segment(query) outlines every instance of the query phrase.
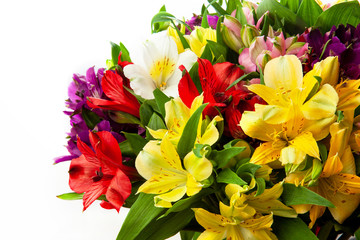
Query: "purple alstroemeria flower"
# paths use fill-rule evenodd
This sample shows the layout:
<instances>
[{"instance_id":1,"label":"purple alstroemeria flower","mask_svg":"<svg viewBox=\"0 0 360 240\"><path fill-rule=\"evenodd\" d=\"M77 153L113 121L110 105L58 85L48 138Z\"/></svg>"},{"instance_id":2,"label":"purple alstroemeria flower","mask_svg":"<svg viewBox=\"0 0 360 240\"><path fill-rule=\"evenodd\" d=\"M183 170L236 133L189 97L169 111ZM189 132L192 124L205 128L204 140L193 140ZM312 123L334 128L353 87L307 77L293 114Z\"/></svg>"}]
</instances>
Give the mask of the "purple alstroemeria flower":
<instances>
[{"instance_id":1,"label":"purple alstroemeria flower","mask_svg":"<svg viewBox=\"0 0 360 240\"><path fill-rule=\"evenodd\" d=\"M344 26L345 25L333 26L331 30L323 35L318 29L313 30L306 34L303 34L305 38L312 50L310 60L311 67L316 63L330 56L338 56L340 64L340 73L341 77L352 79L360 79L360 23L356 28L350 25Z\"/></svg>"},{"instance_id":2,"label":"purple alstroemeria flower","mask_svg":"<svg viewBox=\"0 0 360 240\"><path fill-rule=\"evenodd\" d=\"M198 15L194 15L190 20L186 21L186 25L187 23L193 31L194 29L194 27L197 26L201 26L202 21L202 17ZM211 28L216 29L217 24L219 17L216 15L207 15L207 17L208 23ZM190 34L190 31L186 28L185 34Z\"/></svg>"}]
</instances>

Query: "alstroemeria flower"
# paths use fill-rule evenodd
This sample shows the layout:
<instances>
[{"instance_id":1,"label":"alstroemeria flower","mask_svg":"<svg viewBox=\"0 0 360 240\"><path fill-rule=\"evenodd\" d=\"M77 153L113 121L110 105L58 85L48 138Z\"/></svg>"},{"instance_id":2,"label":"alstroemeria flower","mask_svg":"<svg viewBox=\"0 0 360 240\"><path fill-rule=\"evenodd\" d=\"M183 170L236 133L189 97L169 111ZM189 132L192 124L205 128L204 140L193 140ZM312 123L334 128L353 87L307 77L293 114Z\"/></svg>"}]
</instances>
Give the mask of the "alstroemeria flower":
<instances>
[{"instance_id":1,"label":"alstroemeria flower","mask_svg":"<svg viewBox=\"0 0 360 240\"><path fill-rule=\"evenodd\" d=\"M184 65L186 69L190 69L196 61L197 57L192 51L186 50L179 55L175 41L165 32L162 32L152 35L152 38L144 43L143 56L143 63L141 64L137 63L125 66L124 71L125 76L131 80L130 85L136 94L146 99L154 99L153 92L157 87L167 95L173 97L178 97L177 87L182 75L181 71L179 69L179 65Z\"/></svg>"},{"instance_id":2,"label":"alstroemeria flower","mask_svg":"<svg viewBox=\"0 0 360 240\"><path fill-rule=\"evenodd\" d=\"M334 123L330 128L331 137L330 142L330 147L328 157L323 167L323 170L318 180L317 185L308 188L334 203L335 208L328 208L335 220L341 224L353 213L360 203L360 177L356 176L356 170L354 158L350 147L348 144L350 135L352 128L353 117L354 111L350 111L344 112L344 119L338 123ZM315 205L299 205L294 206L297 212L302 213L306 212L310 210L310 218L311 220L310 227L312 227L317 219L324 214L326 207ZM287 178L286 181L291 182L293 178Z\"/></svg>"},{"instance_id":3,"label":"alstroemeria flower","mask_svg":"<svg viewBox=\"0 0 360 240\"><path fill-rule=\"evenodd\" d=\"M71 189L78 193L84 193L83 200L83 209L84 211L97 199L102 195L106 195L106 202L104 199L101 206L107 209L115 208L118 212L131 192L131 185L130 178L139 177L135 169L122 164L122 155L118 143L110 132L102 131L96 133L90 132L89 137L93 150L79 139L77 144L79 149L82 153L80 157L72 160L69 171L70 178L69 183Z\"/></svg>"},{"instance_id":4,"label":"alstroemeria flower","mask_svg":"<svg viewBox=\"0 0 360 240\"><path fill-rule=\"evenodd\" d=\"M105 72L105 73L101 84L104 92L107 97L111 99L111 100L89 97L87 103L90 107L95 108L99 108L109 110L125 112L137 117L139 117L139 111L140 105L135 96L125 89L124 87L130 87L126 85L124 79L117 73L109 70Z\"/></svg>"},{"instance_id":5,"label":"alstroemeria flower","mask_svg":"<svg viewBox=\"0 0 360 240\"><path fill-rule=\"evenodd\" d=\"M195 27L196 28L192 31L190 35L188 35L184 36L189 43L191 50L200 58L207 44L207 40L210 40L216 42L216 32L215 30L211 28Z\"/></svg>"},{"instance_id":6,"label":"alstroemeria flower","mask_svg":"<svg viewBox=\"0 0 360 240\"><path fill-rule=\"evenodd\" d=\"M244 112L240 125L246 134L251 137L266 141L256 149L251 159L253 163L265 164L279 159L284 164L290 163L295 164L300 164L305 158L308 155L319 159L319 151L316 141L320 140L326 137L329 132L328 128L335 121L336 117L335 113L338 100L338 96L334 88L328 84L324 84L317 93L313 94L311 92L317 81L311 74L306 76L303 79L301 63L296 56L283 56L270 61L265 68L264 77L265 85L255 84L248 86L250 90L256 93L270 105L255 105L255 112Z\"/></svg>"},{"instance_id":7,"label":"alstroemeria flower","mask_svg":"<svg viewBox=\"0 0 360 240\"><path fill-rule=\"evenodd\" d=\"M202 189L203 185L201 182L207 179L212 174L212 165L210 161L204 157L200 158L196 157L193 152L188 153L185 157L183 162L185 169L183 168L181 160L174 146L169 140L166 134L159 145L159 141L151 141L147 143L137 157L135 162L136 168L141 176L142 176L147 180L137 191L152 194L159 194L154 197L155 206L169 208L173 205L171 203L179 200L186 194L191 197L196 194Z\"/></svg>"},{"instance_id":8,"label":"alstroemeria flower","mask_svg":"<svg viewBox=\"0 0 360 240\"><path fill-rule=\"evenodd\" d=\"M264 36L260 36L255 38L252 42L248 50L244 49L239 56L239 64L244 66L245 74L256 70L258 64L263 70L269 60L276 58L280 56L291 55L295 55L302 61L306 56L308 45L307 43L298 41L298 37L291 37L285 38L281 31L280 35L273 38L269 37L265 40Z\"/></svg>"},{"instance_id":9,"label":"alstroemeria flower","mask_svg":"<svg viewBox=\"0 0 360 240\"><path fill-rule=\"evenodd\" d=\"M230 207L220 202L220 214L214 214L200 208L193 209L195 213L195 217L198 223L206 229L198 238L199 240L214 239L257 239L269 239L267 240L277 239L275 235L271 231L271 226L273 222L273 213L264 216L260 213L247 202L247 196L240 191L232 191L238 189L228 185L226 188L227 195L230 200ZM291 209L289 208L284 205L284 208Z\"/></svg>"},{"instance_id":10,"label":"alstroemeria flower","mask_svg":"<svg viewBox=\"0 0 360 240\"><path fill-rule=\"evenodd\" d=\"M148 129L151 135L156 139L163 139L166 134L170 141L176 146L182 134L186 124L189 119L194 112L200 107L203 102L203 96L201 95L196 97L192 103L190 108L187 107L180 98L172 99L165 104L165 122L167 129L163 129L153 130L149 128ZM196 143L200 144L204 144L213 145L217 141L219 137L219 133L216 127L216 122L222 121L222 117L217 116L212 119L212 121L207 125L206 129L202 133L202 124L204 120L200 119L200 121L198 125L198 129L194 129L197 133Z\"/></svg>"}]
</instances>

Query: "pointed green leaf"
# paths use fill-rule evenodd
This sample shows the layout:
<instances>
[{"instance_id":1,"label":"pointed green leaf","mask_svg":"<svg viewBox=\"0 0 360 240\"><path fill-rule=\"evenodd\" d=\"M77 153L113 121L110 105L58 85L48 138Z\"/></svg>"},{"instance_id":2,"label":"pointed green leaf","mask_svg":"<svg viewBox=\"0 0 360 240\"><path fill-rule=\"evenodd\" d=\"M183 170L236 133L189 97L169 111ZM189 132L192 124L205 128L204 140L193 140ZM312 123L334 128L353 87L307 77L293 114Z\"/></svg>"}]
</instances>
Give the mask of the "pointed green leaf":
<instances>
[{"instance_id":1,"label":"pointed green leaf","mask_svg":"<svg viewBox=\"0 0 360 240\"><path fill-rule=\"evenodd\" d=\"M190 152L194 147L197 136L197 132L198 126L200 119L202 116L202 112L204 109L208 104L207 103L202 105L191 115L191 116L185 126L182 134L178 143L177 150L180 157L182 160L186 155L186 154Z\"/></svg>"},{"instance_id":2,"label":"pointed green leaf","mask_svg":"<svg viewBox=\"0 0 360 240\"><path fill-rule=\"evenodd\" d=\"M282 199L285 204L289 206L289 205L310 204L329 207L334 207L334 206L330 201L326 199L314 192L304 187L300 186L296 187L294 184L284 183L283 186L283 192L281 196Z\"/></svg>"},{"instance_id":3,"label":"pointed green leaf","mask_svg":"<svg viewBox=\"0 0 360 240\"><path fill-rule=\"evenodd\" d=\"M67 193L56 196L60 199L65 200L82 200L83 198L84 193L80 193L72 192L71 193Z\"/></svg>"},{"instance_id":4,"label":"pointed green leaf","mask_svg":"<svg viewBox=\"0 0 360 240\"><path fill-rule=\"evenodd\" d=\"M117 240L121 240L125 239L130 240L138 239L137 236L154 220L163 212L166 211L162 208L158 208L154 206L154 195L141 193L137 199L130 209L130 210L125 220L117 237Z\"/></svg>"},{"instance_id":5,"label":"pointed green leaf","mask_svg":"<svg viewBox=\"0 0 360 240\"><path fill-rule=\"evenodd\" d=\"M215 10L219 15L224 15L228 14L221 6L221 5L214 0L208 0L209 3Z\"/></svg>"},{"instance_id":6,"label":"pointed green leaf","mask_svg":"<svg viewBox=\"0 0 360 240\"><path fill-rule=\"evenodd\" d=\"M333 25L337 26L341 24L345 25L349 24L356 27L360 22L360 4L356 1L349 2L345 2L334 5L319 15L315 24L314 28L318 27L324 33L330 30Z\"/></svg>"},{"instance_id":7,"label":"pointed green leaf","mask_svg":"<svg viewBox=\"0 0 360 240\"><path fill-rule=\"evenodd\" d=\"M121 50L120 46L118 44L111 42L110 41L111 46L111 50L112 62L114 66L116 66L118 62L118 57Z\"/></svg>"},{"instance_id":8,"label":"pointed green leaf","mask_svg":"<svg viewBox=\"0 0 360 240\"><path fill-rule=\"evenodd\" d=\"M158 114L154 112L151 117L148 124L148 127L153 130L164 129L166 129L166 126L163 120Z\"/></svg>"},{"instance_id":9,"label":"pointed green leaf","mask_svg":"<svg viewBox=\"0 0 360 240\"><path fill-rule=\"evenodd\" d=\"M274 222L272 226L273 231L279 240L290 240L289 236L291 236L291 240L319 240L316 236L300 218L286 218L274 216Z\"/></svg>"},{"instance_id":10,"label":"pointed green leaf","mask_svg":"<svg viewBox=\"0 0 360 240\"><path fill-rule=\"evenodd\" d=\"M213 150L209 158L215 162L216 162L218 168L221 168L226 166L227 164L231 159L232 158L236 156L242 152L247 148L244 147L230 147L220 151L216 150Z\"/></svg>"},{"instance_id":11,"label":"pointed green leaf","mask_svg":"<svg viewBox=\"0 0 360 240\"><path fill-rule=\"evenodd\" d=\"M127 140L131 146L134 152L134 154L138 155L140 151L141 151L148 141L144 139L144 138L137 134L133 133L131 133L123 132Z\"/></svg>"},{"instance_id":12,"label":"pointed green leaf","mask_svg":"<svg viewBox=\"0 0 360 240\"><path fill-rule=\"evenodd\" d=\"M229 0L227 6L226 11L229 15L235 10L239 10L237 9L242 8L242 5L240 1L238 0Z\"/></svg>"},{"instance_id":13,"label":"pointed green leaf","mask_svg":"<svg viewBox=\"0 0 360 240\"><path fill-rule=\"evenodd\" d=\"M242 9L242 8L241 4L237 6L236 14L235 16L238 21L239 19L240 24L243 25L249 24L247 23L247 19Z\"/></svg>"},{"instance_id":14,"label":"pointed green leaf","mask_svg":"<svg viewBox=\"0 0 360 240\"><path fill-rule=\"evenodd\" d=\"M153 221L147 226L141 232L136 238L136 240L152 240L167 239L177 233L190 223L190 222L194 217L194 213L191 209L187 209L177 213L171 213L166 217ZM147 212L143 212L143 215L147 215ZM127 240L129 238L122 238Z\"/></svg>"},{"instance_id":15,"label":"pointed green leaf","mask_svg":"<svg viewBox=\"0 0 360 240\"><path fill-rule=\"evenodd\" d=\"M126 61L131 62L131 60L129 52L125 46L121 41L120 44L120 51L122 52L121 59L122 61Z\"/></svg>"},{"instance_id":16,"label":"pointed green leaf","mask_svg":"<svg viewBox=\"0 0 360 240\"><path fill-rule=\"evenodd\" d=\"M160 89L156 88L153 92L153 94L155 98L155 100L160 112L165 119L165 103L169 101L171 98L164 94Z\"/></svg>"},{"instance_id":17,"label":"pointed green leaf","mask_svg":"<svg viewBox=\"0 0 360 240\"><path fill-rule=\"evenodd\" d=\"M92 130L100 121L101 123L101 118L96 114L90 110L84 107L83 106L81 113L81 115L85 122L88 128Z\"/></svg>"},{"instance_id":18,"label":"pointed green leaf","mask_svg":"<svg viewBox=\"0 0 360 240\"><path fill-rule=\"evenodd\" d=\"M292 12L296 13L299 7L299 0L280 0L280 4L290 9Z\"/></svg>"},{"instance_id":19,"label":"pointed green leaf","mask_svg":"<svg viewBox=\"0 0 360 240\"><path fill-rule=\"evenodd\" d=\"M239 83L241 81L245 80L249 80L253 78L258 78L259 76L260 75L256 72L250 72L250 73L242 75L242 76L229 85L229 86L226 90L226 91L230 89L232 87Z\"/></svg>"},{"instance_id":20,"label":"pointed green leaf","mask_svg":"<svg viewBox=\"0 0 360 240\"><path fill-rule=\"evenodd\" d=\"M261 165L254 164L252 163L247 162L239 166L237 170L236 169L236 173L239 175L240 173L247 172L253 174L251 175L255 175L255 173L260 167L261 169Z\"/></svg>"},{"instance_id":21,"label":"pointed green leaf","mask_svg":"<svg viewBox=\"0 0 360 240\"><path fill-rule=\"evenodd\" d=\"M231 170L232 169L227 168L223 170L222 170L217 177L217 182L222 183L230 184L234 184L241 185L241 186L247 184L247 182L243 180L235 173Z\"/></svg>"},{"instance_id":22,"label":"pointed green leaf","mask_svg":"<svg viewBox=\"0 0 360 240\"><path fill-rule=\"evenodd\" d=\"M210 27L208 21L207 17L208 13L207 7L206 9L204 5L204 10L202 18L201 27L205 28L209 28Z\"/></svg>"},{"instance_id":23,"label":"pointed green leaf","mask_svg":"<svg viewBox=\"0 0 360 240\"><path fill-rule=\"evenodd\" d=\"M227 48L223 45L219 44L216 42L209 40L207 40L207 47L208 45L215 58L215 60L219 58L224 55L226 56L227 50Z\"/></svg>"},{"instance_id":24,"label":"pointed green leaf","mask_svg":"<svg viewBox=\"0 0 360 240\"><path fill-rule=\"evenodd\" d=\"M255 181L256 179L257 190L255 195L254 196L254 197L258 196L264 192L266 185L264 178L256 178Z\"/></svg>"},{"instance_id":25,"label":"pointed green leaf","mask_svg":"<svg viewBox=\"0 0 360 240\"><path fill-rule=\"evenodd\" d=\"M319 16L323 11L319 5L314 1L316 0L302 0L302 1L299 8L297 12L297 16L301 17L307 24L307 27L311 27L312 26L316 23L317 19Z\"/></svg>"}]
</instances>

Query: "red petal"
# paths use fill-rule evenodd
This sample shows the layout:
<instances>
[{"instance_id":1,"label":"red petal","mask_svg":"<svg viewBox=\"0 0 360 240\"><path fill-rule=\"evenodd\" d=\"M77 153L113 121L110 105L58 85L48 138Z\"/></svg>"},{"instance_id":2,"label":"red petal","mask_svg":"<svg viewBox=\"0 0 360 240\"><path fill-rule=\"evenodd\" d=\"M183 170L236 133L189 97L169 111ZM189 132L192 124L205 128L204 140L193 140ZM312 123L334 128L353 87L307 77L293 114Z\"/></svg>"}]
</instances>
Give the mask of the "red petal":
<instances>
[{"instance_id":1,"label":"red petal","mask_svg":"<svg viewBox=\"0 0 360 240\"><path fill-rule=\"evenodd\" d=\"M95 150L96 154L97 157L106 163L111 165L114 167L121 167L122 165L122 157L120 148L117 141L110 132L106 131L101 131L96 133L90 132L89 138L92 145Z\"/></svg>"},{"instance_id":2,"label":"red petal","mask_svg":"<svg viewBox=\"0 0 360 240\"><path fill-rule=\"evenodd\" d=\"M236 80L241 77L244 73L239 67L232 63L228 62L224 62L222 63L218 63L213 66L214 70L219 81L214 84L215 90L216 88L218 92L225 92L228 87ZM235 84L235 87L237 90L236 86Z\"/></svg>"},{"instance_id":3,"label":"red petal","mask_svg":"<svg viewBox=\"0 0 360 240\"><path fill-rule=\"evenodd\" d=\"M131 183L128 177L119 169L118 169L115 176L112 180L106 192L106 196L107 200L111 203L118 212L125 201L129 196L131 192Z\"/></svg>"},{"instance_id":4,"label":"red petal","mask_svg":"<svg viewBox=\"0 0 360 240\"><path fill-rule=\"evenodd\" d=\"M190 108L193 101L198 95L199 97L199 93L195 85L188 72L182 64L179 68L182 71L186 70L184 75L181 79L178 85L178 89L179 95L181 99L185 104L188 108Z\"/></svg>"},{"instance_id":5,"label":"red petal","mask_svg":"<svg viewBox=\"0 0 360 240\"><path fill-rule=\"evenodd\" d=\"M242 139L246 137L245 133L243 131L239 125L242 115L242 114L239 110L232 108L227 108L225 112L225 116L227 123L227 131L230 132L231 136L235 138L240 138Z\"/></svg>"},{"instance_id":6,"label":"red petal","mask_svg":"<svg viewBox=\"0 0 360 240\"><path fill-rule=\"evenodd\" d=\"M88 190L89 191L86 191L83 197L83 211L84 211L98 198L103 194L105 194L107 189L110 184L110 182L109 180L103 181L105 180L101 180L97 182L94 182Z\"/></svg>"},{"instance_id":7,"label":"red petal","mask_svg":"<svg viewBox=\"0 0 360 240\"><path fill-rule=\"evenodd\" d=\"M118 58L118 65L119 65L123 68L128 65L130 64L134 64L132 62L124 61L121 60L121 58L122 52L120 52Z\"/></svg>"},{"instance_id":8,"label":"red petal","mask_svg":"<svg viewBox=\"0 0 360 240\"><path fill-rule=\"evenodd\" d=\"M77 139L77 146L80 151L85 157L87 161L93 163L95 165L99 166L100 164L100 162L93 150L87 145L84 142L83 143L79 137Z\"/></svg>"},{"instance_id":9,"label":"red petal","mask_svg":"<svg viewBox=\"0 0 360 240\"><path fill-rule=\"evenodd\" d=\"M92 178L96 175L95 171L99 170L99 166L90 162L85 159L84 155L82 155L78 158L72 159L71 162L69 170L69 185L72 190L78 193L82 193L88 191L93 183L93 182Z\"/></svg>"}]
</instances>

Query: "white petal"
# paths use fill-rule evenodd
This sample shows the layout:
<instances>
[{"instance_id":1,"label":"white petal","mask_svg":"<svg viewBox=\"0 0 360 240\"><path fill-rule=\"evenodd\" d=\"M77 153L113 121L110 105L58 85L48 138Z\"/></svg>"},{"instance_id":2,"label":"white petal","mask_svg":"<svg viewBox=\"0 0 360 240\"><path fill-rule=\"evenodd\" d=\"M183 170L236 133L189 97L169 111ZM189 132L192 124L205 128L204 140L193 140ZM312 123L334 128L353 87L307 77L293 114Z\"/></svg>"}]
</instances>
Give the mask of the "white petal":
<instances>
[{"instance_id":1,"label":"white petal","mask_svg":"<svg viewBox=\"0 0 360 240\"><path fill-rule=\"evenodd\" d=\"M186 51L180 54L179 57L177 64L177 69L180 65L184 65L184 67L188 70L186 71L190 71L190 70L197 60L197 55L193 52L189 50L186 50Z\"/></svg>"},{"instance_id":2,"label":"white petal","mask_svg":"<svg viewBox=\"0 0 360 240\"><path fill-rule=\"evenodd\" d=\"M153 93L156 87L154 83L147 72L140 66L135 64L130 64L132 65L127 65L124 69L124 75L131 80L130 83L131 88L133 89L136 94L146 99L152 99L154 98Z\"/></svg>"}]
</instances>

